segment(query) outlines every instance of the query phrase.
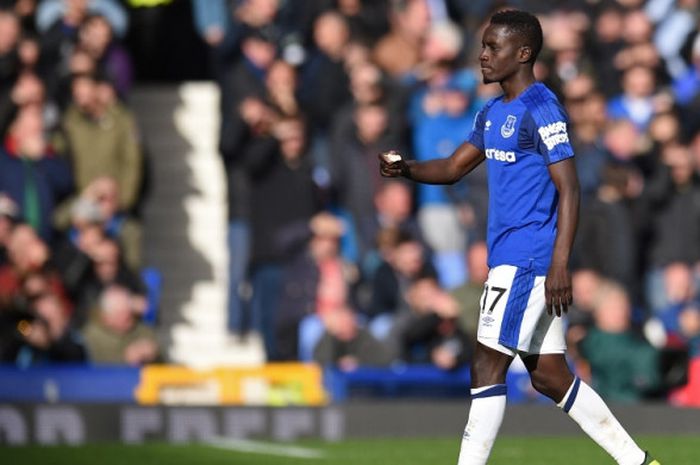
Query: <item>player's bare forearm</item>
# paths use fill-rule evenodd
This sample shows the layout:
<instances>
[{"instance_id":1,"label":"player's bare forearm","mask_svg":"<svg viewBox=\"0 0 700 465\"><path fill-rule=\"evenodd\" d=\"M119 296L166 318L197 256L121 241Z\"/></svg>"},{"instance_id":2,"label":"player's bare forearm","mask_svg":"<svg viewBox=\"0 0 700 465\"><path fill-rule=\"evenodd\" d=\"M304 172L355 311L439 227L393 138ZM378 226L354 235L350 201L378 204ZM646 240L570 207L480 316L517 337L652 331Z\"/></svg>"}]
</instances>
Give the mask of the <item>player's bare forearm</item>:
<instances>
[{"instance_id":1,"label":"player's bare forearm","mask_svg":"<svg viewBox=\"0 0 700 465\"><path fill-rule=\"evenodd\" d=\"M468 143L463 143L447 158L436 159L422 162L401 160L390 164L380 153L380 171L383 176L393 177L402 176L418 182L430 184L453 184L470 172L484 160L484 154L476 147Z\"/></svg>"},{"instance_id":2,"label":"player's bare forearm","mask_svg":"<svg viewBox=\"0 0 700 465\"><path fill-rule=\"evenodd\" d=\"M569 159L550 165L549 172L559 194L557 231L550 268L546 279L545 286L546 305L549 313L554 313L558 316L567 311L569 306L572 302L571 278L568 269L568 263L577 227L580 197L578 180L573 159Z\"/></svg>"},{"instance_id":3,"label":"player's bare forearm","mask_svg":"<svg viewBox=\"0 0 700 465\"><path fill-rule=\"evenodd\" d=\"M549 171L559 195L557 233L552 258L552 265L567 267L578 224L580 196L580 189L573 159L568 159L549 166Z\"/></svg>"}]
</instances>

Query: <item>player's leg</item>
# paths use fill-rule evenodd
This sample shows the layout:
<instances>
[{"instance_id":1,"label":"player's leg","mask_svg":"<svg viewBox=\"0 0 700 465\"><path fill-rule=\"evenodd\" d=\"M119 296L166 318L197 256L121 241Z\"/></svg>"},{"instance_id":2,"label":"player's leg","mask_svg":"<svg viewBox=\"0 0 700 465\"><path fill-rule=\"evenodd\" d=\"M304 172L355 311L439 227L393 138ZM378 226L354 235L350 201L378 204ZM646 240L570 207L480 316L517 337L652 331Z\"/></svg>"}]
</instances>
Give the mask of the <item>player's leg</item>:
<instances>
[{"instance_id":1,"label":"player's leg","mask_svg":"<svg viewBox=\"0 0 700 465\"><path fill-rule=\"evenodd\" d=\"M492 447L503 419L506 403L506 390L505 379L507 370L513 359L512 355L488 347L481 343L477 343L471 370L472 383L471 396L471 405L468 419L461 444L458 465L484 465L488 459Z\"/></svg>"},{"instance_id":2,"label":"player's leg","mask_svg":"<svg viewBox=\"0 0 700 465\"><path fill-rule=\"evenodd\" d=\"M533 354L522 358L530 374L533 386L536 390L550 398L575 421L598 444L605 450L621 465L643 465L649 463L653 463L638 446L614 416L605 403L595 391L579 378L573 376L569 369L563 353L550 353L546 354ZM543 344L548 345L546 339Z\"/></svg>"},{"instance_id":3,"label":"player's leg","mask_svg":"<svg viewBox=\"0 0 700 465\"><path fill-rule=\"evenodd\" d=\"M524 274L516 267L508 266L500 266L491 269L481 299L481 312L477 337L477 344L471 370L472 375L471 404L468 421L464 431L458 463L460 465L482 465L486 463L502 421L506 403L506 390L505 379L507 370L516 352L500 343L501 329L505 322L512 320L514 313L519 314L524 307L523 298L514 298L522 295L519 289L527 287L530 280L523 278Z\"/></svg>"}]
</instances>

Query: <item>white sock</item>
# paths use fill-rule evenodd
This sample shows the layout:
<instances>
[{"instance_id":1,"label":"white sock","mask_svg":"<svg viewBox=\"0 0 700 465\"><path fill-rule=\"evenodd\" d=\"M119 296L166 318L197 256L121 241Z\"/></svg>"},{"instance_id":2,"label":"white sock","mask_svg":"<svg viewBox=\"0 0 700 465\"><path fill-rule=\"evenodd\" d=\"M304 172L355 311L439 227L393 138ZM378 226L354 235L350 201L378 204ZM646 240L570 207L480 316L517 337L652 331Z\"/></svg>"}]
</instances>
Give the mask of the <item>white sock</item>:
<instances>
[{"instance_id":1,"label":"white sock","mask_svg":"<svg viewBox=\"0 0 700 465\"><path fill-rule=\"evenodd\" d=\"M617 420L599 395L589 386L577 377L558 406L568 413L593 440L612 456L619 465L642 465L645 458L645 453L638 446Z\"/></svg>"},{"instance_id":2,"label":"white sock","mask_svg":"<svg viewBox=\"0 0 700 465\"><path fill-rule=\"evenodd\" d=\"M506 384L500 384L471 389L472 398L468 421L464 432L458 461L458 465L485 465L503 419L506 403Z\"/></svg>"}]
</instances>

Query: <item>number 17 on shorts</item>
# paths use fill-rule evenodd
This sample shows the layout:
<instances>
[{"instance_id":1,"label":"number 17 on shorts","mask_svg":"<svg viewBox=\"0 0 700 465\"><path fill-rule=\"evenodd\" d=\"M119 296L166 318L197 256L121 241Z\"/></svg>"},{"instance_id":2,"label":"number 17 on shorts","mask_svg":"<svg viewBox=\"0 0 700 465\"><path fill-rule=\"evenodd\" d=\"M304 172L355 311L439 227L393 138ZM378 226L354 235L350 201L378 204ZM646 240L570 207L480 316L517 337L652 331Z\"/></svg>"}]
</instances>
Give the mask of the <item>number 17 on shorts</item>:
<instances>
[{"instance_id":1,"label":"number 17 on shorts","mask_svg":"<svg viewBox=\"0 0 700 465\"><path fill-rule=\"evenodd\" d=\"M556 323L550 315L545 311L544 276L536 276L533 270L509 265L500 265L490 270L480 301L480 311L477 338L482 344L513 356L518 352L540 352L546 339L549 345L548 352L563 352L564 348L563 331L560 318L556 318ZM552 330L563 334L549 334Z\"/></svg>"}]
</instances>

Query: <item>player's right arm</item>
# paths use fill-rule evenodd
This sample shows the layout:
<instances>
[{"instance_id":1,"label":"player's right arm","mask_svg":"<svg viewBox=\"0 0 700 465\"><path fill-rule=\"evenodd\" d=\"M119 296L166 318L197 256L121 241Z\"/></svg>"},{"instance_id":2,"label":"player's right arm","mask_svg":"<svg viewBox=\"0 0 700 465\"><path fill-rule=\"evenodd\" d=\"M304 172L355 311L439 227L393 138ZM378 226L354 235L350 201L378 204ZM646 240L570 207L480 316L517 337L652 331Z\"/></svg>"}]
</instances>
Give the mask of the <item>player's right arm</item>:
<instances>
[{"instance_id":1,"label":"player's right arm","mask_svg":"<svg viewBox=\"0 0 700 465\"><path fill-rule=\"evenodd\" d=\"M385 159L384 154L379 155L381 174L386 177L397 177L402 176L415 181L430 184L451 184L456 182L475 168L485 159L484 152L469 142L464 142L448 157L419 162L411 160L407 161L402 159L391 163Z\"/></svg>"},{"instance_id":2,"label":"player's right arm","mask_svg":"<svg viewBox=\"0 0 700 465\"><path fill-rule=\"evenodd\" d=\"M422 162L398 160L392 163L380 153L380 171L383 176L392 177L402 176L415 181L430 184L451 184L456 182L475 168L485 159L484 146L484 132L487 122L487 112L493 101L491 101L477 114L472 131L467 140L458 147L449 157L430 160Z\"/></svg>"}]
</instances>

